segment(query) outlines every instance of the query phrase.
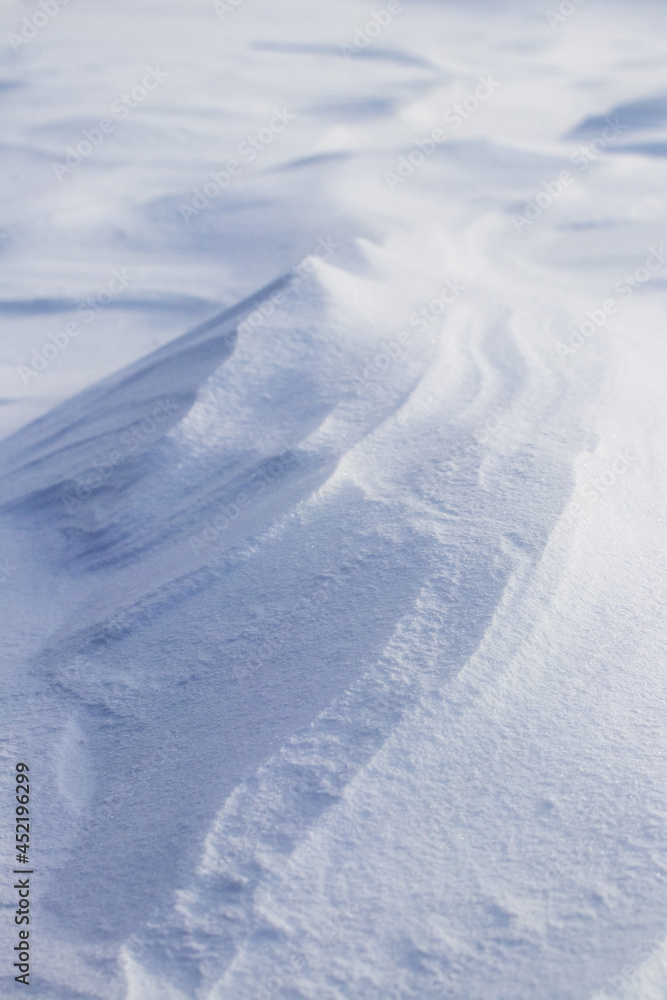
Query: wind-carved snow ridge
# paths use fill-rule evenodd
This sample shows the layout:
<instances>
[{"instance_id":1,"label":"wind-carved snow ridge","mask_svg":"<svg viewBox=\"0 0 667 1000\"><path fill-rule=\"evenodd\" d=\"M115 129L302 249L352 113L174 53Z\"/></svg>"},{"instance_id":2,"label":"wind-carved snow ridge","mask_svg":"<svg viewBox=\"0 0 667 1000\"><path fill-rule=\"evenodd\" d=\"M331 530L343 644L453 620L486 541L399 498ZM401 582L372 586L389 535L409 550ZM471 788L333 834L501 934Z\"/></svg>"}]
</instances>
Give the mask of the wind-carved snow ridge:
<instances>
[{"instance_id":1,"label":"wind-carved snow ridge","mask_svg":"<svg viewBox=\"0 0 667 1000\"><path fill-rule=\"evenodd\" d=\"M194 403L199 385L233 352L238 324L263 301L288 283L289 275L277 280L239 305L214 317L165 347L80 394L17 433L2 445L2 457L5 479L2 498L4 503L26 499L31 493L68 485L77 475L92 472L91 462L104 450L121 454L111 465L119 465L142 453L181 419ZM140 420L147 413L161 432L142 430ZM139 433L130 433L136 424Z\"/></svg>"},{"instance_id":2,"label":"wind-carved snow ridge","mask_svg":"<svg viewBox=\"0 0 667 1000\"><path fill-rule=\"evenodd\" d=\"M480 472L486 455L472 413L488 394L516 401L522 385L508 365L515 339L496 310L479 319L462 301L445 320L413 335L414 359L364 396L347 373L367 368L369 345L332 353L324 399L319 374L328 349L326 327L350 323L357 291L332 271L324 283L338 288L338 299L327 304L314 284L308 297L288 301L285 315L240 338L184 420L182 435L176 430L145 448L137 476L112 477L82 500L63 502L56 490L70 487L61 470L72 430L53 437L53 459L33 426L43 470L55 465L54 485L12 516L21 522L52 512L39 531L61 537L58 567L69 577L77 605L35 661L44 683L75 709L96 770L97 798L72 850L83 858L93 847L104 852L106 867L83 896L62 884L48 898L56 913L103 938L139 934L132 954L147 955L148 968L169 968L173 983L213 983L259 920L254 895L262 887L263 856L287 857L378 749L422 691L452 678L478 646L514 566L541 551L553 516L535 497L534 511L517 536L515 504L530 510L525 491L512 497L511 476ZM272 386L270 403L281 431L304 437L277 469L267 463L266 488L235 514L230 508L262 464L221 433L219 443L192 450L194 429L229 424L260 441L262 379ZM198 959L197 933L170 917L170 889L178 869L196 862L201 834L211 828L203 872L193 889L212 910L205 919L211 946ZM231 940L218 910L230 908L224 875L218 879L216 856L229 860L227 821L246 830L232 879L243 882ZM139 868L158 923L141 932L133 926L134 871ZM276 759L216 818L219 804L287 739ZM193 384L184 362L200 342L190 334L166 376ZM513 475L525 478L545 457L519 451ZM86 397L106 443L109 439L103 402L90 390ZM115 417L127 383L122 374L105 398ZM164 371L161 353L139 366L138 381ZM206 773L207 797L201 800L191 780L193 770ZM203 331L217 346L229 335L224 324ZM80 469L98 447L87 432L85 460L71 449ZM151 824L158 804L164 827L157 842ZM303 409L293 404L292 380L298 378ZM403 323L381 326L398 340ZM91 426L81 405L74 426ZM309 374L312 381L311 402L302 401ZM265 455L279 454L269 433ZM135 760L153 761L137 772ZM312 733L306 727L324 711Z\"/></svg>"},{"instance_id":3,"label":"wind-carved snow ridge","mask_svg":"<svg viewBox=\"0 0 667 1000\"><path fill-rule=\"evenodd\" d=\"M443 613L436 582L421 592L393 635L379 660L366 668L362 677L309 727L231 795L209 831L194 882L177 893L172 915L149 927L126 953L129 996L139 982L147 997L158 996L165 983L177 983L187 996L223 997L231 990L242 990L248 971L258 972L256 955L249 963L245 953L268 935L279 953L282 977L295 978L304 966L303 951L336 939L340 930L335 924L349 919L359 903L344 894L328 899L333 911L309 927L286 927L271 912L262 900L274 879L289 879L300 846L308 842L309 832L322 822L327 811L336 808L357 774L367 766L414 704L438 693L465 659L466 648L450 658L442 654L449 623ZM329 602L330 589L344 585L332 577L310 599L315 607ZM443 619L438 629L433 628L433 614ZM263 973L270 980L273 959ZM478 639L471 634L469 650Z\"/></svg>"},{"instance_id":4,"label":"wind-carved snow ridge","mask_svg":"<svg viewBox=\"0 0 667 1000\"><path fill-rule=\"evenodd\" d=\"M658 4L561 4L405 1L388 16L357 1L182 5L173 0L70 3L32 40L1 56L0 94L7 116L0 305L8 331L0 361L2 421L0 523L3 686L0 716L3 761L28 760L35 786L36 951L33 992L43 1000L650 1000L664 996L664 881L667 877L664 630L667 588L664 311L667 272L664 131L665 13ZM158 62L165 80L60 181L52 168ZM86 324L79 311L123 267L133 279ZM6 38L23 20L9 4L1 13ZM7 921L0 930L4 955L17 944ZM68 319L82 330L59 350Z\"/></svg>"},{"instance_id":5,"label":"wind-carved snow ridge","mask_svg":"<svg viewBox=\"0 0 667 1000\"><path fill-rule=\"evenodd\" d=\"M292 855L326 811L334 807L357 772L369 762L415 702L450 682L481 642L512 572L530 566L548 538L551 517L537 497L531 519L516 533L510 481L490 469L481 488L481 471L488 458L465 408L502 387L506 405L520 396L522 381L508 362L515 345L500 314L475 324L469 308L461 307L443 328L437 352L398 410L378 423L348 451L324 486L303 506L300 530L308 535L318 523L336 524L344 515L349 536L358 490L374 511L375 528L391 547L394 571L400 566L400 580L413 588L403 594L401 616L379 659L360 664L361 678L301 736L293 738L274 760L234 793L213 823L195 882L178 893L172 916L165 915L130 945L127 961L129 980L158 995L163 982L177 983L185 992L205 996L218 980L222 996L236 984L236 967L250 938L281 932L266 925L258 899L267 878L289 866ZM389 590L383 583L383 567L376 554L368 566L368 538L354 534L342 544L358 546L354 558L332 560L332 548L309 589L289 611L290 619L308 612L319 625L341 619L340 599L354 591L356 607L369 624L381 601L387 619ZM250 661L240 666L240 682L251 680L255 663L273 670L287 638L284 624L277 635L258 640ZM532 454L517 455L515 474L523 479L538 460ZM335 432L324 430L310 440L330 441ZM554 399L542 398L544 415L554 408ZM293 538L288 527L281 528L280 542ZM435 424L440 430L432 437L425 428ZM496 446L504 439L496 426ZM366 554L358 552L362 537ZM419 440L419 453L410 445Z\"/></svg>"}]
</instances>

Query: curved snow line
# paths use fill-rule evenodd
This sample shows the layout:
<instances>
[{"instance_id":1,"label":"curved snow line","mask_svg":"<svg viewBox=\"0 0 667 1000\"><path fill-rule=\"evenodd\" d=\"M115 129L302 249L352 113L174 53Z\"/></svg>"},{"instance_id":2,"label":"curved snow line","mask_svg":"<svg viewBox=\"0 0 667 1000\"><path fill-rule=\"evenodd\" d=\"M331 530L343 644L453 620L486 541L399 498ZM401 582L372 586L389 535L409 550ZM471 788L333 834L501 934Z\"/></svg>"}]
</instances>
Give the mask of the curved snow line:
<instances>
[{"instance_id":1,"label":"curved snow line","mask_svg":"<svg viewBox=\"0 0 667 1000\"><path fill-rule=\"evenodd\" d=\"M171 410L161 432L163 436L190 409L203 380L233 352L238 324L271 294L287 285L291 277L288 273L235 306L222 312L166 345L63 403L47 414L0 443L0 461L5 473L1 501L7 503L67 481L86 469L93 456L91 446L128 453L128 446L122 444L122 435L134 421L140 420L156 405L167 400ZM140 443L132 455L143 450Z\"/></svg>"}]
</instances>

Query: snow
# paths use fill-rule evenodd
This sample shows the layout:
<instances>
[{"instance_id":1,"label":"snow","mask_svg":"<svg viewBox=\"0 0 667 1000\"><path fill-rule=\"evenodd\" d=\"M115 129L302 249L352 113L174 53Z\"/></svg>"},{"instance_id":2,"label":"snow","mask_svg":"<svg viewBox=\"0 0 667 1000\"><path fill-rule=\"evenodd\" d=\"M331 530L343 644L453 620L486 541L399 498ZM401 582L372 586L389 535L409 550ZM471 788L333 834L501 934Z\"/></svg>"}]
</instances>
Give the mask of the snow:
<instances>
[{"instance_id":1,"label":"snow","mask_svg":"<svg viewBox=\"0 0 667 1000\"><path fill-rule=\"evenodd\" d=\"M377 34L351 53L377 8L352 0L332 4L91 0L64 5L23 45L10 40L41 7L12 1L0 6L0 99L4 106L0 305L3 321L0 422L3 692L0 728L6 775L20 759L31 766L33 895L31 986L41 1000L662 1000L667 989L667 868L665 620L665 290L666 11L653 2L557 4L405 0ZM2 782L3 870L11 871L12 786ZM0 949L12 955L14 891L4 879ZM69 169L65 153L98 128L100 142ZM4 992L18 988L3 958Z\"/></svg>"}]
</instances>

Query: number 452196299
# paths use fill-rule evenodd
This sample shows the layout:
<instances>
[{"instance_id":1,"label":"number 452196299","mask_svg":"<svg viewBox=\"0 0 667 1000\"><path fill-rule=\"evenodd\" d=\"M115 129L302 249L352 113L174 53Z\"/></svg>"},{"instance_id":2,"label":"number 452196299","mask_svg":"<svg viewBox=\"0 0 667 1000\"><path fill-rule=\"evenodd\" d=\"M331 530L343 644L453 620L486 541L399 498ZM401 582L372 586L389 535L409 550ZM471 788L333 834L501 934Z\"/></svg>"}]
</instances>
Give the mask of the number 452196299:
<instances>
[{"instance_id":1,"label":"number 452196299","mask_svg":"<svg viewBox=\"0 0 667 1000\"><path fill-rule=\"evenodd\" d=\"M27 852L29 848L29 796L30 792L29 781L29 769L27 765L19 762L16 766L16 838L17 862L27 864L28 860Z\"/></svg>"}]
</instances>

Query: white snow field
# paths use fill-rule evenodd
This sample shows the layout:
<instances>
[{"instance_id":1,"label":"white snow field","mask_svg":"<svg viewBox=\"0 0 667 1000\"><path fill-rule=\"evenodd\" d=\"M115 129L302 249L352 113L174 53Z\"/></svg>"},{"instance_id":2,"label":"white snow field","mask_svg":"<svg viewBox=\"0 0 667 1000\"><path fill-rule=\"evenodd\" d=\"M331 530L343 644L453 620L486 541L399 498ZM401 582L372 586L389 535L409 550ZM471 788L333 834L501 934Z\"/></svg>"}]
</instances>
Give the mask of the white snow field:
<instances>
[{"instance_id":1,"label":"white snow field","mask_svg":"<svg viewBox=\"0 0 667 1000\"><path fill-rule=\"evenodd\" d=\"M1 205L0 601L2 605L1 996L15 996L14 764L31 767L31 996L36 1000L659 1000L667 999L667 509L667 174L667 11L662 3L379 0L217 0L5 0L0 7Z\"/></svg>"}]
</instances>

